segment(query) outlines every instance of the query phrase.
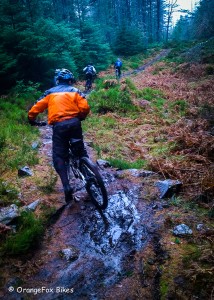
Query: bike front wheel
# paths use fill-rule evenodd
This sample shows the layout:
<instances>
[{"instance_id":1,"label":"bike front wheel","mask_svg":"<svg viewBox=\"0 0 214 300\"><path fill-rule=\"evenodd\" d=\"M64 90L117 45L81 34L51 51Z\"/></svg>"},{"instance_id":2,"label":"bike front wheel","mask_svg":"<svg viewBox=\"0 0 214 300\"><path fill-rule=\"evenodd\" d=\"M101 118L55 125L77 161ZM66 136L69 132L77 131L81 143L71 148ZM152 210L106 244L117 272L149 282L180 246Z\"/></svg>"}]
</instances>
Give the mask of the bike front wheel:
<instances>
[{"instance_id":1,"label":"bike front wheel","mask_svg":"<svg viewBox=\"0 0 214 300\"><path fill-rule=\"evenodd\" d=\"M98 170L96 165L90 161L87 157L83 157L80 161L80 168L81 172L85 178L86 184L86 189L91 199L95 206L99 209L104 209L107 207L108 203L108 198L106 189L102 178Z\"/></svg>"}]
</instances>

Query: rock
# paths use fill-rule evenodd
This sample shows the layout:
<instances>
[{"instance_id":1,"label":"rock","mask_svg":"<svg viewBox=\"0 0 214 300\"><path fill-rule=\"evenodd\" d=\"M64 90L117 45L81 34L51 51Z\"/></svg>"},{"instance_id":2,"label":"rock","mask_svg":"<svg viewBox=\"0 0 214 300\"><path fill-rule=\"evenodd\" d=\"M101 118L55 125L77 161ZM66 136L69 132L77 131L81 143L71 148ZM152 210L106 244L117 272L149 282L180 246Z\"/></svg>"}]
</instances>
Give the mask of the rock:
<instances>
[{"instance_id":1,"label":"rock","mask_svg":"<svg viewBox=\"0 0 214 300\"><path fill-rule=\"evenodd\" d=\"M151 102L147 100L143 99L138 101L139 105L140 106L144 108L151 107Z\"/></svg>"},{"instance_id":2,"label":"rock","mask_svg":"<svg viewBox=\"0 0 214 300\"><path fill-rule=\"evenodd\" d=\"M39 145L39 143L37 142L33 142L31 146L32 146L32 149L37 149Z\"/></svg>"},{"instance_id":3,"label":"rock","mask_svg":"<svg viewBox=\"0 0 214 300\"><path fill-rule=\"evenodd\" d=\"M184 288L184 287L186 284L186 279L182 276L180 275L174 278L174 282L179 286Z\"/></svg>"},{"instance_id":4,"label":"rock","mask_svg":"<svg viewBox=\"0 0 214 300\"><path fill-rule=\"evenodd\" d=\"M28 205L23 207L22 210L27 211L34 211L40 202L40 200L37 200L33 202Z\"/></svg>"},{"instance_id":5,"label":"rock","mask_svg":"<svg viewBox=\"0 0 214 300\"><path fill-rule=\"evenodd\" d=\"M147 177L152 175L155 174L154 172L142 169L131 169L127 171L130 172L132 176L137 177Z\"/></svg>"},{"instance_id":6,"label":"rock","mask_svg":"<svg viewBox=\"0 0 214 300\"><path fill-rule=\"evenodd\" d=\"M99 159L98 158L97 163L100 167L102 167L106 168L111 166L109 162L105 160Z\"/></svg>"},{"instance_id":7,"label":"rock","mask_svg":"<svg viewBox=\"0 0 214 300\"><path fill-rule=\"evenodd\" d=\"M14 204L13 204L8 207L0 209L0 223L6 224L10 223L13 219L19 216L20 214L18 207Z\"/></svg>"},{"instance_id":8,"label":"rock","mask_svg":"<svg viewBox=\"0 0 214 300\"><path fill-rule=\"evenodd\" d=\"M128 174L134 177L147 177L152 175L155 174L154 172L142 169L126 169L128 170L124 170L117 172L120 176L124 174L124 175Z\"/></svg>"},{"instance_id":9,"label":"rock","mask_svg":"<svg viewBox=\"0 0 214 300\"><path fill-rule=\"evenodd\" d=\"M25 176L32 176L33 174L33 173L30 169L30 168L26 166L18 170L18 176L22 177Z\"/></svg>"},{"instance_id":10,"label":"rock","mask_svg":"<svg viewBox=\"0 0 214 300\"><path fill-rule=\"evenodd\" d=\"M28 205L23 207L20 209L14 204L13 204L8 207L7 207L0 209L0 223L6 224L10 223L13 219L19 216L22 211L34 211L40 202L40 200L37 200L32 203Z\"/></svg>"},{"instance_id":11,"label":"rock","mask_svg":"<svg viewBox=\"0 0 214 300\"><path fill-rule=\"evenodd\" d=\"M74 247L69 247L71 248L67 248L60 251L60 256L64 258L68 261L74 261L78 259L79 255L79 251Z\"/></svg>"},{"instance_id":12,"label":"rock","mask_svg":"<svg viewBox=\"0 0 214 300\"><path fill-rule=\"evenodd\" d=\"M199 231L203 231L201 230L205 229L204 224L200 223L202 224L197 224L196 229Z\"/></svg>"},{"instance_id":13,"label":"rock","mask_svg":"<svg viewBox=\"0 0 214 300\"><path fill-rule=\"evenodd\" d=\"M178 180L173 180L167 179L165 180L156 182L156 184L155 184L158 188L160 192L160 198L169 197L176 193L180 190L182 183Z\"/></svg>"},{"instance_id":14,"label":"rock","mask_svg":"<svg viewBox=\"0 0 214 300\"><path fill-rule=\"evenodd\" d=\"M192 231L188 226L184 224L180 224L180 225L175 226L173 230L173 234L176 236L179 236L192 235L193 232Z\"/></svg>"},{"instance_id":15,"label":"rock","mask_svg":"<svg viewBox=\"0 0 214 300\"><path fill-rule=\"evenodd\" d=\"M155 172L147 170L140 170L139 175L141 177L148 177L155 174Z\"/></svg>"}]
</instances>

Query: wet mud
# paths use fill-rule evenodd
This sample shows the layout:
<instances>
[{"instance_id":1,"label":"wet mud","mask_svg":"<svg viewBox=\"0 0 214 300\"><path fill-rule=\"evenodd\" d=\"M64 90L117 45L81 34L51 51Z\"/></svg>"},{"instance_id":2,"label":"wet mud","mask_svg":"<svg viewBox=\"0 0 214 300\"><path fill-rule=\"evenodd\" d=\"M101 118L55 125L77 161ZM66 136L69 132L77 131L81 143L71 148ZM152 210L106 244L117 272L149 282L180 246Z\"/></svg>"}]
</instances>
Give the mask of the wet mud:
<instances>
[{"instance_id":1,"label":"wet mud","mask_svg":"<svg viewBox=\"0 0 214 300\"><path fill-rule=\"evenodd\" d=\"M34 296L35 299L71 299L71 294L56 292L58 288L62 287L72 291L72 299L106 299L106 293L113 286L128 276L131 276L134 271L135 265L135 255L144 248L151 239L155 230L155 224L153 218L154 212L150 205L139 205L140 186L136 186L125 193L123 189L114 191L114 182L107 187L113 191L109 196L109 204L107 209L103 212L99 211L89 202L83 202L88 199L86 193L83 191L79 198L81 198L80 202L66 206L58 217L49 228L42 250L37 255L36 261L42 258L43 264L40 270L29 280L26 286L29 288L35 286L35 282L40 286L45 286L55 291L54 296L51 292ZM63 249L73 249L78 254L70 260L60 254Z\"/></svg>"}]
</instances>

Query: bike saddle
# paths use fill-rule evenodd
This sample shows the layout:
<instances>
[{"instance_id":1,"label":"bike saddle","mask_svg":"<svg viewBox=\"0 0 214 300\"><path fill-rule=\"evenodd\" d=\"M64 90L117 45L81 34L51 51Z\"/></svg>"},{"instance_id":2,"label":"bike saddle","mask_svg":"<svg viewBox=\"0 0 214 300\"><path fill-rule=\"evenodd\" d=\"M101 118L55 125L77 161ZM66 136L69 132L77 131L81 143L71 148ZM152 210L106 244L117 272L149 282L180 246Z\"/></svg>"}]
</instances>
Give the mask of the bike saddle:
<instances>
[{"instance_id":1,"label":"bike saddle","mask_svg":"<svg viewBox=\"0 0 214 300\"><path fill-rule=\"evenodd\" d=\"M74 138L70 139L70 144L73 145L78 143L82 141L81 139L77 139Z\"/></svg>"}]
</instances>

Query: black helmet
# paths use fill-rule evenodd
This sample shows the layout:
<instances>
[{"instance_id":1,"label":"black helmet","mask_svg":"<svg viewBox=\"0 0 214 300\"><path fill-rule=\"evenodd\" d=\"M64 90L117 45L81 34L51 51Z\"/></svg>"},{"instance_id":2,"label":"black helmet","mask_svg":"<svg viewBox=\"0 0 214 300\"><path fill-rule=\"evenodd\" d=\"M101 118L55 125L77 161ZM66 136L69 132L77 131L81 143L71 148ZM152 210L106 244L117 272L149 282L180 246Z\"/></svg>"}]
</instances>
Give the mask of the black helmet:
<instances>
[{"instance_id":1,"label":"black helmet","mask_svg":"<svg viewBox=\"0 0 214 300\"><path fill-rule=\"evenodd\" d=\"M64 69L56 69L55 73L55 77L56 81L67 81L65 82L70 81L74 81L74 77L72 73L68 70L63 68Z\"/></svg>"}]
</instances>

